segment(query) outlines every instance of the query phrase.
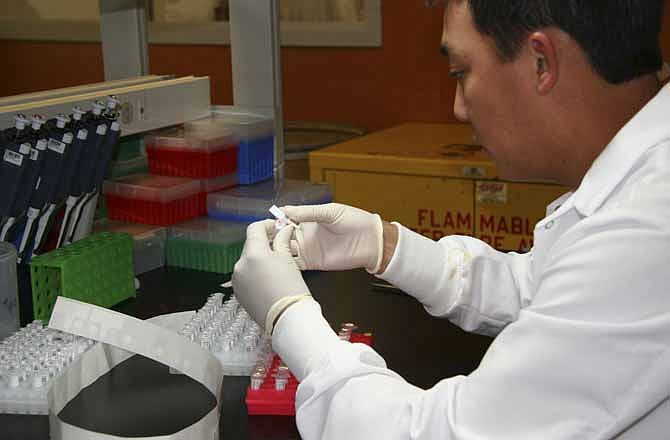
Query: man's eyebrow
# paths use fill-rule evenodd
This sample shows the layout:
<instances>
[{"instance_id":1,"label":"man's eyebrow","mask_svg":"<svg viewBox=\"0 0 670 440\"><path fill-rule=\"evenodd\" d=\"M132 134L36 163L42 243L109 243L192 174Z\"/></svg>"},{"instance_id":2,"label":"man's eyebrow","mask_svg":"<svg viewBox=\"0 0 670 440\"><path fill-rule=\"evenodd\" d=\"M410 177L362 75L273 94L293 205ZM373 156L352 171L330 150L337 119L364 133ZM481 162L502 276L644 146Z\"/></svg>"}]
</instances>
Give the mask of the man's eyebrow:
<instances>
[{"instance_id":1,"label":"man's eyebrow","mask_svg":"<svg viewBox=\"0 0 670 440\"><path fill-rule=\"evenodd\" d=\"M443 40L440 46L440 54L450 59L450 61L458 61L464 59L464 54L459 49L452 46L445 40Z\"/></svg>"}]
</instances>

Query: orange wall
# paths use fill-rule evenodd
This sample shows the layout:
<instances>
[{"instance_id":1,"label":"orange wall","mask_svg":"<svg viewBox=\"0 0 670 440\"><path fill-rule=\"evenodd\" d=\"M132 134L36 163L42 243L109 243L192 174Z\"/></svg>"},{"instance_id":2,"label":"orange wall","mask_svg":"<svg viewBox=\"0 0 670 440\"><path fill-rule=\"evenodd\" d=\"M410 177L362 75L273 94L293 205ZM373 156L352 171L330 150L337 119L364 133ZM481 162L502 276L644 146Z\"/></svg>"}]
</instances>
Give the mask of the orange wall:
<instances>
[{"instance_id":1,"label":"orange wall","mask_svg":"<svg viewBox=\"0 0 670 440\"><path fill-rule=\"evenodd\" d=\"M453 121L452 108L454 84L446 75L448 68L447 62L438 52L441 23L440 12L423 7L422 1L388 1L383 4L383 48L346 49L328 48L286 48L283 52L285 118L292 120L315 120L358 124L372 130L386 127L407 121L435 122ZM101 81L103 76L100 44L84 44L0 41L0 55L5 62L0 72L0 96ZM219 46L188 46L152 45L150 49L150 64L153 73L209 75L212 79L212 100L218 104L232 104L230 48ZM666 59L670 59L670 5L664 14L665 24L663 42Z\"/></svg>"}]
</instances>

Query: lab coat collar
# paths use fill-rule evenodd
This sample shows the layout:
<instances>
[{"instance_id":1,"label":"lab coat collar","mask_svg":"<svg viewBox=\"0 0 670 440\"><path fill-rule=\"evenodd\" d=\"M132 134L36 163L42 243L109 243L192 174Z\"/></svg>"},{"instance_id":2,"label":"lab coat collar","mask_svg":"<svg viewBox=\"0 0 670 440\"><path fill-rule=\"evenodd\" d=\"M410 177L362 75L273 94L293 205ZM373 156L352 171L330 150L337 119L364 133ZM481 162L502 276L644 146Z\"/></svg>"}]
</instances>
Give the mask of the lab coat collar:
<instances>
[{"instance_id":1,"label":"lab coat collar","mask_svg":"<svg viewBox=\"0 0 670 440\"><path fill-rule=\"evenodd\" d=\"M668 84L637 114L624 126L595 161L583 179L580 186L574 194L574 201L576 209L584 216L590 216L600 207L612 192L631 170L646 151L664 139L670 138L670 124L668 124L668 113L670 113L670 84Z\"/></svg>"}]
</instances>

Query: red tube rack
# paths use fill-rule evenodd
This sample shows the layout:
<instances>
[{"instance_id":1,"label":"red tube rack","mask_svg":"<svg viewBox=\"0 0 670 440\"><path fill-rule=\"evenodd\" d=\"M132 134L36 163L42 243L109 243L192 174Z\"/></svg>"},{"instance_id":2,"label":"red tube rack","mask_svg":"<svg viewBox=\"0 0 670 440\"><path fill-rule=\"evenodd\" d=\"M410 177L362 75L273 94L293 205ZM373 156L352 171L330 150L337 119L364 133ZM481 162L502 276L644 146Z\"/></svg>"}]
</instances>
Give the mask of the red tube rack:
<instances>
[{"instance_id":1,"label":"red tube rack","mask_svg":"<svg viewBox=\"0 0 670 440\"><path fill-rule=\"evenodd\" d=\"M167 149L162 149L149 146L146 147L150 170L151 174L181 177L187 177L201 179L208 179L233 173L237 170L238 164L238 151L237 144L228 148L210 152L206 151Z\"/></svg>"},{"instance_id":2,"label":"red tube rack","mask_svg":"<svg viewBox=\"0 0 670 440\"><path fill-rule=\"evenodd\" d=\"M103 188L107 203L109 219L134 223L166 226L200 216L202 209L201 182L197 180L174 177L143 175L138 174L105 181Z\"/></svg>"},{"instance_id":3,"label":"red tube rack","mask_svg":"<svg viewBox=\"0 0 670 440\"><path fill-rule=\"evenodd\" d=\"M284 391L279 391L275 390L275 380L274 375L281 361L279 357L275 355L270 369L259 390L252 390L250 385L247 390L246 402L249 415L268 415L295 416L295 398L298 385L297 379L291 374L288 382ZM370 333L359 333L355 332L351 334L350 343L362 343L371 346L373 345L373 335Z\"/></svg>"},{"instance_id":4,"label":"red tube rack","mask_svg":"<svg viewBox=\"0 0 670 440\"><path fill-rule=\"evenodd\" d=\"M113 220L153 225L167 226L185 221L200 216L202 211L202 204L200 192L191 196L165 203L106 195L109 218Z\"/></svg>"}]
</instances>

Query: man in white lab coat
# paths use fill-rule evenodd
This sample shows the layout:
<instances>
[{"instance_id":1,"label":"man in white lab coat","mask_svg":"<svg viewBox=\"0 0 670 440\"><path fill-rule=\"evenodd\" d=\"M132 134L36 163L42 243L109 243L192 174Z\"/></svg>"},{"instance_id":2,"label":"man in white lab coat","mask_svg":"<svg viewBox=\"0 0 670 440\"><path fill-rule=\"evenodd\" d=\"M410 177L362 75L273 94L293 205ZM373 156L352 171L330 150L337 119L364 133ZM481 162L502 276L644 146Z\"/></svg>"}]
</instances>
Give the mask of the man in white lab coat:
<instances>
[{"instance_id":1,"label":"man in white lab coat","mask_svg":"<svg viewBox=\"0 0 670 440\"><path fill-rule=\"evenodd\" d=\"M661 66L659 43L662 0L448 0L442 46L458 85L454 107L457 118L471 123L505 179L545 179L572 187L573 191L548 206L547 217L535 227L535 247L527 255L500 253L475 238L453 236L434 242L399 225L384 222L376 215L342 205L283 208L300 227L288 227L275 234L272 220L249 226L247 244L232 278L236 294L252 316L273 334L273 346L301 382L296 399L298 428L305 439L670 439L670 85L663 88L656 74ZM448 318L465 329L496 336L478 369L467 377L449 377L428 390L413 387L387 368L384 361L371 347L341 342L324 319L298 269L341 270L363 267L417 298L431 315Z\"/></svg>"}]
</instances>

